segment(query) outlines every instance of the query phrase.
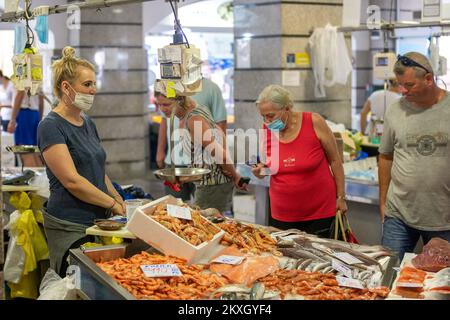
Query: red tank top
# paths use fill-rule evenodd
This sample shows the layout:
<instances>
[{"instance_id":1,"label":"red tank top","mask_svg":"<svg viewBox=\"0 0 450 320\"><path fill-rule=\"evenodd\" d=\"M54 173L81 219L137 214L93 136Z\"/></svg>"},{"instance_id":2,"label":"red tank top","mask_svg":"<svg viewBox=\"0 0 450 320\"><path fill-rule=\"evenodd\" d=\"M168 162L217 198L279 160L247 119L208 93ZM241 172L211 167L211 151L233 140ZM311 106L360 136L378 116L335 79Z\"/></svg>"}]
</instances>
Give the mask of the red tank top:
<instances>
[{"instance_id":1,"label":"red tank top","mask_svg":"<svg viewBox=\"0 0 450 320\"><path fill-rule=\"evenodd\" d=\"M314 130L311 113L303 112L301 129L295 140L289 143L279 142L278 138L268 132L266 136L268 165L274 168L278 167L278 172L271 176L269 192L272 218L285 222L296 222L328 218L334 216L336 211L336 186L323 148ZM276 152L276 145L279 145L279 152ZM280 155L278 160L276 154ZM268 130L264 124L264 129Z\"/></svg>"}]
</instances>

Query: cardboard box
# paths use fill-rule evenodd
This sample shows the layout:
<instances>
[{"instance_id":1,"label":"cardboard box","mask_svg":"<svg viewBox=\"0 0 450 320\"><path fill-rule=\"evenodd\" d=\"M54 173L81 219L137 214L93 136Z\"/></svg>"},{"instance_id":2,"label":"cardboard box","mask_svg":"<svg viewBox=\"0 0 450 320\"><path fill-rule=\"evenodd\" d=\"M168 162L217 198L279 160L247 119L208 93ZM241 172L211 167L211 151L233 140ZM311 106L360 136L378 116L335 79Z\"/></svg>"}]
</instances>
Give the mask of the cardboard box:
<instances>
[{"instance_id":1,"label":"cardboard box","mask_svg":"<svg viewBox=\"0 0 450 320\"><path fill-rule=\"evenodd\" d=\"M220 231L214 236L212 240L203 243L197 246L191 244L153 219L150 215L156 210L157 206L170 204L177 205L183 204L179 200L169 195L137 208L134 215L128 223L127 229L137 237L141 239L162 253L180 258L186 259L188 263L197 263L204 258L214 254L220 249L220 242L225 233L224 231L217 227Z\"/></svg>"}]
</instances>

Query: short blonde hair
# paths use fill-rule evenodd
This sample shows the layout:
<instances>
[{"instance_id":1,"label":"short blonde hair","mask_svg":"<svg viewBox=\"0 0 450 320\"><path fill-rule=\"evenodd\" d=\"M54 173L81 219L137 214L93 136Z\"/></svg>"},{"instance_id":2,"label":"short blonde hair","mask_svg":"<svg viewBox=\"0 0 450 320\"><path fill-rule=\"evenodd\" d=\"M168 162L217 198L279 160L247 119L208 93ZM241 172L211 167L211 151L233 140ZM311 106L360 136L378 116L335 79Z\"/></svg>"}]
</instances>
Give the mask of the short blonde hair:
<instances>
[{"instance_id":1,"label":"short blonde hair","mask_svg":"<svg viewBox=\"0 0 450 320\"><path fill-rule=\"evenodd\" d=\"M78 76L77 71L77 67L81 66L89 69L95 72L95 68L93 64L83 58L79 58L75 56L75 49L69 46L65 46L63 50L63 54L61 59L57 60L52 64L53 80L53 89L54 95L61 99L62 95L61 85L62 81L67 81L72 84Z\"/></svg>"},{"instance_id":2,"label":"short blonde hair","mask_svg":"<svg viewBox=\"0 0 450 320\"><path fill-rule=\"evenodd\" d=\"M287 90L281 86L277 85L270 85L265 87L259 95L256 104L260 104L264 102L270 102L275 105L276 109L282 109L286 107L293 108L293 101L291 92Z\"/></svg>"}]
</instances>

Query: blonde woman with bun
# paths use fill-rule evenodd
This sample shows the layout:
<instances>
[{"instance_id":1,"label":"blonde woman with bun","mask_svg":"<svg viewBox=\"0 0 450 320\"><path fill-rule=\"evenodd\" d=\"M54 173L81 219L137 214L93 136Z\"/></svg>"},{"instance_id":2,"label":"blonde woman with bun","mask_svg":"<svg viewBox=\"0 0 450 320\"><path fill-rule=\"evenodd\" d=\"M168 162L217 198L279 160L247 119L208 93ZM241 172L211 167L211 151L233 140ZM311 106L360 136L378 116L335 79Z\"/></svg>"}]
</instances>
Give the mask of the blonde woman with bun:
<instances>
[{"instance_id":1,"label":"blonde woman with bun","mask_svg":"<svg viewBox=\"0 0 450 320\"><path fill-rule=\"evenodd\" d=\"M44 227L47 237L49 246L51 267L63 277L68 266L67 262L68 250L77 247L86 242L93 241L85 233L85 229L93 225L95 219L106 219L110 214L121 215L125 213L123 200L113 186L105 171L106 153L102 147L95 124L84 112L89 110L93 104L96 91L96 81L95 68L89 61L75 56L75 50L70 47L64 47L62 58L52 64L54 94L60 102L40 123L38 129L38 144L44 159L50 183L50 196L45 208L44 221Z\"/></svg>"}]
</instances>

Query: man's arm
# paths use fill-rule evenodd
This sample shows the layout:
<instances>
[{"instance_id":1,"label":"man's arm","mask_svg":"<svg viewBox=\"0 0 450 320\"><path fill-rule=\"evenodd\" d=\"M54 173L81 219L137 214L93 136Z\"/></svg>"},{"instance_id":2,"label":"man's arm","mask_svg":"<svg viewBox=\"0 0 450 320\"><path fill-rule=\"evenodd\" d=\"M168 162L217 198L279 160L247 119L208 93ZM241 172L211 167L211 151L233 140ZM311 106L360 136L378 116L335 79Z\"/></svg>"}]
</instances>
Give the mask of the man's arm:
<instances>
[{"instance_id":1,"label":"man's arm","mask_svg":"<svg viewBox=\"0 0 450 320\"><path fill-rule=\"evenodd\" d=\"M378 176L379 174L379 191L380 213L381 221L383 224L384 220L385 207L387 195L388 190L391 179L391 172L393 161L393 155L385 154L379 154L379 164L378 162L379 169Z\"/></svg>"},{"instance_id":2,"label":"man's arm","mask_svg":"<svg viewBox=\"0 0 450 320\"><path fill-rule=\"evenodd\" d=\"M38 108L39 112L39 119L42 120L44 111L44 98L43 94L40 94L39 97L39 104Z\"/></svg>"},{"instance_id":3,"label":"man's arm","mask_svg":"<svg viewBox=\"0 0 450 320\"><path fill-rule=\"evenodd\" d=\"M156 161L159 168L164 168L165 164L166 151L167 141L167 118L163 117L159 127L158 140L156 157Z\"/></svg>"}]
</instances>

